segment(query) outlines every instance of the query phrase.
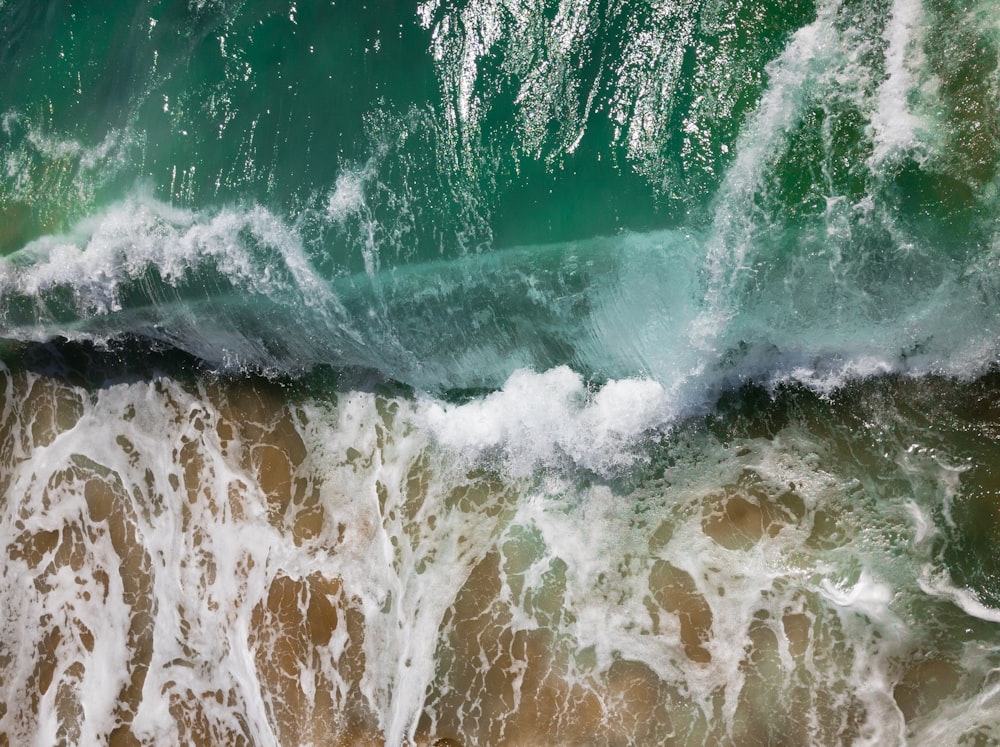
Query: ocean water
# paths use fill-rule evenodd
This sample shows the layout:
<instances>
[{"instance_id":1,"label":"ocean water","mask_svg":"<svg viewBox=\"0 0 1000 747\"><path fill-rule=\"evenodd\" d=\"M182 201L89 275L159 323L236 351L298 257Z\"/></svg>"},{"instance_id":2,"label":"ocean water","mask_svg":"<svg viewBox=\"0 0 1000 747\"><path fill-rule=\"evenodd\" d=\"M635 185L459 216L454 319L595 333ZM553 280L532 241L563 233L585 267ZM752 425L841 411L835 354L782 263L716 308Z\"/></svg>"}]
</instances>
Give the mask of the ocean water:
<instances>
[{"instance_id":1,"label":"ocean water","mask_svg":"<svg viewBox=\"0 0 1000 747\"><path fill-rule=\"evenodd\" d=\"M1000 30L995 0L779 0L368 0L137 0L117 7L74 0L0 0L0 745L897 745L986 745L1000 742Z\"/></svg>"}]
</instances>

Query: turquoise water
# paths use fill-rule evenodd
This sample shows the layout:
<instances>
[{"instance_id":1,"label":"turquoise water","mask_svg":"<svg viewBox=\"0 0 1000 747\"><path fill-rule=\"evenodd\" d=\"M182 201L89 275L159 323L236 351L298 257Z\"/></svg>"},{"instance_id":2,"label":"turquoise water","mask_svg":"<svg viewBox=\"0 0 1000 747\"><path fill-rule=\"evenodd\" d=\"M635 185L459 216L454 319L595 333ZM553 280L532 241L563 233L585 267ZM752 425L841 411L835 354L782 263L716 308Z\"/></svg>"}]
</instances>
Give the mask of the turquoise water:
<instances>
[{"instance_id":1,"label":"turquoise water","mask_svg":"<svg viewBox=\"0 0 1000 747\"><path fill-rule=\"evenodd\" d=\"M0 1L0 195L1 529L7 549L0 595L9 614L0 646L0 734L11 743L512 744L988 743L998 737L995 669L1000 656L995 464L1000 316L998 45L994 3L560 0L388 3L203 0L134 3L114 11L90 3Z\"/></svg>"}]
</instances>

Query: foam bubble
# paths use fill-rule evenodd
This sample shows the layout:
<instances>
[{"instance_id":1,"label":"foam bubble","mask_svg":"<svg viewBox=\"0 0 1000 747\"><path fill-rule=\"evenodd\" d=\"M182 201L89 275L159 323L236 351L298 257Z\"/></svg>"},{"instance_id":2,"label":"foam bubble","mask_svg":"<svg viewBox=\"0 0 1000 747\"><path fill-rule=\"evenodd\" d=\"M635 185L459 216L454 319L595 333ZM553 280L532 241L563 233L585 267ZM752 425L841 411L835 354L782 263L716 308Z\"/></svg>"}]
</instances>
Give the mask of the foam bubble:
<instances>
[{"instance_id":1,"label":"foam bubble","mask_svg":"<svg viewBox=\"0 0 1000 747\"><path fill-rule=\"evenodd\" d=\"M498 453L503 455L509 469L521 473L567 458L581 466L601 472L628 465L635 458L626 447L651 429L669 422L673 414L672 403L662 385L649 379L611 380L594 393L590 391L579 374L564 366L541 373L521 369L512 374L500 391L462 405L451 405L425 399L418 417L443 446L475 458Z\"/></svg>"},{"instance_id":2,"label":"foam bubble","mask_svg":"<svg viewBox=\"0 0 1000 747\"><path fill-rule=\"evenodd\" d=\"M893 588L887 584L877 580L868 570L863 570L855 583L848 588L834 584L829 579L824 579L820 586L823 596L839 607L864 615L875 621L882 622L891 621L898 624L898 620L888 609L894 597Z\"/></svg>"},{"instance_id":3,"label":"foam bubble","mask_svg":"<svg viewBox=\"0 0 1000 747\"><path fill-rule=\"evenodd\" d=\"M0 295L5 302L0 314L6 336L44 341L55 337L104 341L132 333L163 340L216 365L236 367L251 365L266 369L293 370L312 362L316 347L310 334L296 328L306 320L334 328L341 339L350 339L353 332L329 283L314 270L297 231L266 209L257 205L244 210L229 208L207 214L181 209L140 194L76 225L71 233L38 238L13 255L0 259Z\"/></svg>"},{"instance_id":4,"label":"foam bubble","mask_svg":"<svg viewBox=\"0 0 1000 747\"><path fill-rule=\"evenodd\" d=\"M175 284L197 272L208 260L225 276L252 291L273 295L295 289L321 290L323 284L311 273L299 239L285 224L261 206L246 211L222 210L207 218L192 211L177 208L150 198L140 198L116 206L79 224L70 235L44 237L28 244L18 255L6 261L12 271L5 276L2 290L34 297L61 285L72 288L83 307L102 314L122 308L117 298L122 283L140 278L147 269L155 268L163 279ZM274 251L277 256L254 256L254 241Z\"/></svg>"},{"instance_id":5,"label":"foam bubble","mask_svg":"<svg viewBox=\"0 0 1000 747\"><path fill-rule=\"evenodd\" d=\"M870 378L893 371L895 366L883 358L875 356L861 355L855 358L836 360L842 356L836 352L829 363L818 361L815 366L794 365L788 370L784 370L780 367L770 376L770 387L776 387L782 384L793 383L802 385L815 392L828 397L850 382Z\"/></svg>"},{"instance_id":6,"label":"foam bubble","mask_svg":"<svg viewBox=\"0 0 1000 747\"><path fill-rule=\"evenodd\" d=\"M874 147L871 159L874 165L878 165L890 158L901 154L914 155L922 144L922 138L928 130L928 124L914 109L910 102L911 95L922 87L918 76L925 71L926 65L922 47L925 24L921 0L895 0L884 34L888 46L885 57L885 77L878 89L876 109L872 116L872 126L874 133Z\"/></svg>"},{"instance_id":7,"label":"foam bubble","mask_svg":"<svg viewBox=\"0 0 1000 747\"><path fill-rule=\"evenodd\" d=\"M933 696L943 719L953 704L977 702L992 653L949 686L923 682L922 672L948 674L965 663L955 651L955 616L923 614L929 598L994 623L997 614L928 568L917 578L933 543L911 544L905 520L919 514L929 526L942 519L932 509L954 486L938 455L912 448L906 430L924 428L924 420L896 411L897 459L841 421L842 406L807 396L783 411L789 420L768 436L715 435L699 418L675 426L666 453L640 439L670 413L670 396L649 380L615 380L592 390L571 370L542 372L520 371L499 391L462 404L364 391L339 391L296 402L262 380L179 383L160 378L83 390L30 373L1 370L0 435L14 460L1 473L8 576L29 581L4 588L12 613L1 627L32 663L8 669L18 692L38 689L33 669L58 625L54 682L40 710L43 734L58 734L60 715L83 703L78 721L92 742L124 722L138 739L184 741L202 727L219 738L247 732L259 743L308 743L312 723L332 724L343 741L432 742L434 738L499 741L652 740L668 722L698 743L763 741L781 735L802 742L881 744L929 724L913 708ZM614 466L593 452L611 448L654 460L625 484L580 473L572 465ZM874 418L865 408L884 404L884 391L876 404L847 404L848 423ZM29 696L12 702L2 729L33 709ZM129 675L141 668L145 689L128 691ZM502 472L483 459L500 454ZM119 697L134 710L116 712Z\"/></svg>"},{"instance_id":8,"label":"foam bubble","mask_svg":"<svg viewBox=\"0 0 1000 747\"><path fill-rule=\"evenodd\" d=\"M707 240L705 265L707 281L703 310L690 326L690 338L693 345L702 349L713 350L729 321L737 314L740 286L746 275L749 254L754 247L754 236L762 219L759 203L767 181L771 178L773 162L788 148L788 134L801 118L811 85L824 66L840 54L835 31L836 3L823 3L818 10L816 21L795 31L781 55L768 66L770 83L747 126L743 128L737 143L735 160L727 171L715 202L712 231Z\"/></svg>"},{"instance_id":9,"label":"foam bubble","mask_svg":"<svg viewBox=\"0 0 1000 747\"><path fill-rule=\"evenodd\" d=\"M342 221L357 212L364 206L365 198L365 182L372 175L366 170L358 171L345 171L338 175L334 188L327 199L326 212L329 219L337 222Z\"/></svg>"},{"instance_id":10,"label":"foam bubble","mask_svg":"<svg viewBox=\"0 0 1000 747\"><path fill-rule=\"evenodd\" d=\"M947 571L928 564L922 568L919 578L920 587L926 594L950 600L967 614L978 619L990 622L1000 622L1000 610L982 603L977 594L972 590L955 586Z\"/></svg>"}]
</instances>

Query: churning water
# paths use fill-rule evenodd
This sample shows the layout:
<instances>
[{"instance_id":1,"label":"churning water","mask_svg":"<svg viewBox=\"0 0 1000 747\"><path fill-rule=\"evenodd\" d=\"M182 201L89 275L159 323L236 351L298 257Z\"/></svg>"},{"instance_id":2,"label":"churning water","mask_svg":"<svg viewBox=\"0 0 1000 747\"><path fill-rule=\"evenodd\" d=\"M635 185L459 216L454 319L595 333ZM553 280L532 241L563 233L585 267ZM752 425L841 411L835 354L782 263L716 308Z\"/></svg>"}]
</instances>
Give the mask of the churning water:
<instances>
[{"instance_id":1,"label":"churning water","mask_svg":"<svg viewBox=\"0 0 1000 747\"><path fill-rule=\"evenodd\" d=\"M994 1L478 0L412 2L137 0L115 10L73 0L0 0L0 705L0 744L259 745L991 744L1000 739L1000 35Z\"/></svg>"}]
</instances>

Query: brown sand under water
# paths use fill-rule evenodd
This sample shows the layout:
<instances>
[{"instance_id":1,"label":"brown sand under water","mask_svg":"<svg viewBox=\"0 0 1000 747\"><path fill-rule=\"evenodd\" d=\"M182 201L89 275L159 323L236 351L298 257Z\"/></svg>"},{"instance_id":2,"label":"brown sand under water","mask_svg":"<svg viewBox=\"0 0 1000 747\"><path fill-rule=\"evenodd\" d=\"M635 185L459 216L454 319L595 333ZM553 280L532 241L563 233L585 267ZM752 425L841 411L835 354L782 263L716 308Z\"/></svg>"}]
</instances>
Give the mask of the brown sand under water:
<instances>
[{"instance_id":1,"label":"brown sand under water","mask_svg":"<svg viewBox=\"0 0 1000 747\"><path fill-rule=\"evenodd\" d=\"M876 644L847 617L789 574L768 584L744 605L727 606L746 581L742 563L765 562L769 548L796 536L815 543L818 498L743 465L714 486L676 488L691 500L661 501L654 515L624 520L632 549L618 555L594 545L596 571L590 576L549 548L544 521L525 515L523 487L492 469L464 467L437 453L398 413L407 402L394 394L342 393L340 401L307 402L269 381L205 379L182 384L165 378L93 388L65 377L5 370L0 371L0 526L5 543L0 597L7 612L0 644L0 743L217 744L347 745L392 743L393 713L402 712L403 738L435 745L644 744L834 744L872 738L872 723L922 719L972 681L953 656L898 642L873 665L859 663L859 648ZM857 690L864 674L884 677L883 692L873 697ZM622 640L582 639L612 618ZM688 551L677 550L683 535L696 538ZM594 598L606 607L595 619Z\"/></svg>"}]
</instances>

